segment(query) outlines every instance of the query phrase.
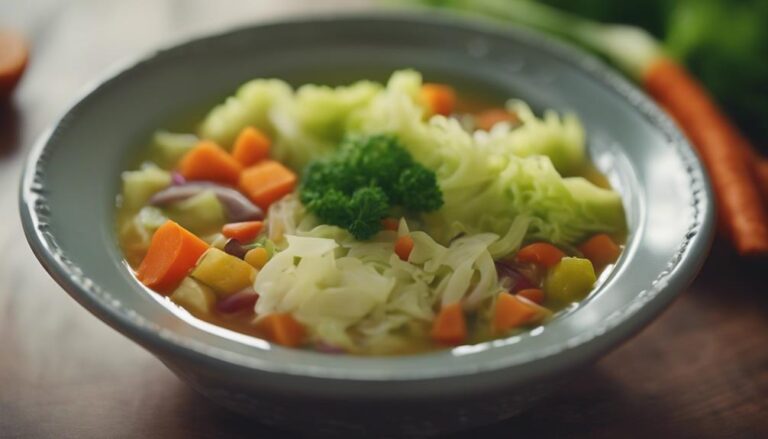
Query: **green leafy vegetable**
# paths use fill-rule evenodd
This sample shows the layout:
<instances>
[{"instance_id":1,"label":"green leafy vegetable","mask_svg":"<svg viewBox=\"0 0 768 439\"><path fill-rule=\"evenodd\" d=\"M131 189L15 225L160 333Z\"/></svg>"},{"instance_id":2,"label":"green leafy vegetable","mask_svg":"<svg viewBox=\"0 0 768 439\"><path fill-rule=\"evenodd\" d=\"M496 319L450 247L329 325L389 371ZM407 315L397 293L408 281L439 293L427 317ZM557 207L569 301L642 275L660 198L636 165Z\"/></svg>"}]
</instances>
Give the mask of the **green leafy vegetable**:
<instances>
[{"instance_id":1,"label":"green leafy vegetable","mask_svg":"<svg viewBox=\"0 0 768 439\"><path fill-rule=\"evenodd\" d=\"M416 162L393 135L373 135L368 137L355 136L347 138L336 152L327 158L311 163L306 170L300 191L301 201L325 223L348 229L358 239L368 239L381 229L380 220L386 216L392 206L402 206L413 212L425 212L438 209L443 205L442 195L434 173Z\"/></svg>"}]
</instances>

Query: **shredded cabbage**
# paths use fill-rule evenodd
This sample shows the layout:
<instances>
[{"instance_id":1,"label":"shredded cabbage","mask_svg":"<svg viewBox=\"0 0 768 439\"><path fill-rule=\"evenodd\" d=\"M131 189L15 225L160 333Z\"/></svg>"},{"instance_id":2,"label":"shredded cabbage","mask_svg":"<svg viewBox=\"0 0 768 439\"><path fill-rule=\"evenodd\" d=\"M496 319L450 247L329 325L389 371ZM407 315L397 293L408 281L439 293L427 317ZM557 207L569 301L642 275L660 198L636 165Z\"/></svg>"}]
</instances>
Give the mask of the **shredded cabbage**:
<instances>
[{"instance_id":1,"label":"shredded cabbage","mask_svg":"<svg viewBox=\"0 0 768 439\"><path fill-rule=\"evenodd\" d=\"M316 227L303 236L286 235L287 247L269 260L257 277L253 288L261 294L255 309L258 315L289 311L318 339L353 351L374 345L414 322L419 322L422 330L433 318L435 305L455 303L461 300L467 309L474 309L500 290L494 263L488 248L499 237L490 233L458 238L447 247L438 244L424 232L412 231L415 243L410 262L403 261L392 251L397 232L383 231L371 241L339 240L311 235L329 233Z\"/></svg>"}]
</instances>

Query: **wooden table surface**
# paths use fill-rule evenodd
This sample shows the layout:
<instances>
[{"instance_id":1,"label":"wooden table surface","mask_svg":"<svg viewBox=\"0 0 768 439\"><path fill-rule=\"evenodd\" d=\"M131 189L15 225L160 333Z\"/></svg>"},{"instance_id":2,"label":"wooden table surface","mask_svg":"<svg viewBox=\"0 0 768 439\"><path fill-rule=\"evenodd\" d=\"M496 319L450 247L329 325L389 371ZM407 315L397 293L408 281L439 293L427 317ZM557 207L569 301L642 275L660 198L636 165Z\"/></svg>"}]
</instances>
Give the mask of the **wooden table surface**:
<instances>
[{"instance_id":1,"label":"wooden table surface","mask_svg":"<svg viewBox=\"0 0 768 439\"><path fill-rule=\"evenodd\" d=\"M32 142L67 106L82 86L99 77L111 64L161 45L228 26L342 6L345 10L368 7L366 0L326 1L277 0L273 1L139 0L113 2L94 0L5 0L0 3L0 27L13 27L25 33L32 44L32 62L11 104L0 108L0 438L51 438L201 438L292 437L219 409L188 389L156 359L96 319L67 296L42 269L27 246L18 218L17 195L20 166ZM739 262L722 243L717 245L698 279L667 312L631 341L581 372L581 379L575 380L522 416L457 437L590 437L768 437L768 293L766 264Z\"/></svg>"}]
</instances>

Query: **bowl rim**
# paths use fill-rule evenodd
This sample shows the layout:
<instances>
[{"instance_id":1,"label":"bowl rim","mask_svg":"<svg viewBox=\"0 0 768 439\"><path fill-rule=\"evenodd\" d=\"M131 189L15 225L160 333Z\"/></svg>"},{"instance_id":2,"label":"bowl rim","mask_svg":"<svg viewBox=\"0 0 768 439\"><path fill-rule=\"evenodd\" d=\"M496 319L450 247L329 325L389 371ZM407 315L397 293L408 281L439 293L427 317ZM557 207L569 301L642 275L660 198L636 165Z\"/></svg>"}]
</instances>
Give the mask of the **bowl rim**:
<instances>
[{"instance_id":1,"label":"bowl rim","mask_svg":"<svg viewBox=\"0 0 768 439\"><path fill-rule=\"evenodd\" d=\"M595 57L574 47L532 30L515 25L500 26L443 13L405 12L380 12L315 14L236 27L170 44L109 70L102 79L93 82L77 95L72 105L35 142L24 165L19 192L19 205L24 233L35 255L46 270L75 300L115 329L154 352L171 351L192 361L210 362L251 371L269 372L322 379L353 381L398 381L433 380L524 367L536 362L540 366L517 376L515 380L562 371L594 359L641 329L664 309L693 279L704 262L714 235L714 214L713 193L705 170L697 154L670 118L641 91ZM44 159L55 140L56 134L88 98L110 83L156 59L193 46L256 28L287 26L309 26L319 21L335 23L350 22L407 22L411 25L427 24L517 40L571 65L617 94L664 136L685 166L695 211L687 232L667 266L649 285L644 296L635 298L622 306L621 311L588 331L563 340L541 356L530 355L514 362L501 360L483 366L434 368L418 373L397 375L363 367L355 373L340 374L331 368L300 365L276 364L179 336L108 300L109 295L84 275L81 269L66 257L47 231L43 215L47 210L44 181ZM417 356L399 356L396 361L406 361ZM637 312L644 308L652 308L646 312Z\"/></svg>"}]
</instances>

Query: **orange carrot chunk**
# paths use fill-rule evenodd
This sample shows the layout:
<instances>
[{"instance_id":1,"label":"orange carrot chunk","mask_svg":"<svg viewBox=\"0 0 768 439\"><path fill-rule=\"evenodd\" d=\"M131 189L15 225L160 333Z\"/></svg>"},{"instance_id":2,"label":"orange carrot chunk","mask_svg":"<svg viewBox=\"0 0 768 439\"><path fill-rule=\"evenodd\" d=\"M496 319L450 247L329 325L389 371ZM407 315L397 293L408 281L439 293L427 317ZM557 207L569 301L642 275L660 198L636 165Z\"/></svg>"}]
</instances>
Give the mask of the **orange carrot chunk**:
<instances>
[{"instance_id":1,"label":"orange carrot chunk","mask_svg":"<svg viewBox=\"0 0 768 439\"><path fill-rule=\"evenodd\" d=\"M578 248L585 257L591 261L595 269L599 270L608 265L613 263L618 259L620 252L619 246L606 234L597 234L581 244Z\"/></svg>"},{"instance_id":2,"label":"orange carrot chunk","mask_svg":"<svg viewBox=\"0 0 768 439\"><path fill-rule=\"evenodd\" d=\"M517 296L522 297L530 301L539 305L543 303L545 298L543 290L536 288L528 288L517 291Z\"/></svg>"},{"instance_id":3,"label":"orange carrot chunk","mask_svg":"<svg viewBox=\"0 0 768 439\"><path fill-rule=\"evenodd\" d=\"M215 143L210 141L203 140L183 157L179 165L179 171L187 180L204 180L217 182L232 185L237 185L242 169L241 164Z\"/></svg>"},{"instance_id":4,"label":"orange carrot chunk","mask_svg":"<svg viewBox=\"0 0 768 439\"><path fill-rule=\"evenodd\" d=\"M254 165L247 168L241 173L239 184L241 191L245 193L251 200L265 210L274 202L294 191L297 180L297 177L295 173L278 162L271 160L264 160Z\"/></svg>"},{"instance_id":5,"label":"orange carrot chunk","mask_svg":"<svg viewBox=\"0 0 768 439\"><path fill-rule=\"evenodd\" d=\"M425 83L421 89L421 98L424 103L431 112L431 114L438 114L446 116L451 114L454 110L456 103L456 93L452 87L443 84Z\"/></svg>"},{"instance_id":6,"label":"orange carrot chunk","mask_svg":"<svg viewBox=\"0 0 768 439\"><path fill-rule=\"evenodd\" d=\"M745 149L747 143L725 115L721 113L708 93L683 67L674 61L663 58L654 62L645 73L644 84L647 90L676 120L698 150L710 174L721 221L738 252L743 255L768 255L768 209L761 198Z\"/></svg>"},{"instance_id":7,"label":"orange carrot chunk","mask_svg":"<svg viewBox=\"0 0 768 439\"><path fill-rule=\"evenodd\" d=\"M410 255L413 249L414 245L413 238L409 235L404 235L399 237L398 237L395 243L394 251L398 255L400 259L404 261L408 261Z\"/></svg>"},{"instance_id":8,"label":"orange carrot chunk","mask_svg":"<svg viewBox=\"0 0 768 439\"><path fill-rule=\"evenodd\" d=\"M295 347L300 345L304 341L306 334L304 326L287 313L277 313L265 316L257 322L257 327L264 335L269 340L281 345L289 347Z\"/></svg>"},{"instance_id":9,"label":"orange carrot chunk","mask_svg":"<svg viewBox=\"0 0 768 439\"><path fill-rule=\"evenodd\" d=\"M494 108L483 111L474 117L475 127L482 130L489 131L498 123L503 122L507 122L514 125L520 122L520 121L516 114L509 111L503 108Z\"/></svg>"},{"instance_id":10,"label":"orange carrot chunk","mask_svg":"<svg viewBox=\"0 0 768 439\"><path fill-rule=\"evenodd\" d=\"M242 166L247 167L267 158L269 153L271 142L269 138L256 128L250 127L246 127L241 131L236 140L232 152L233 158L239 162Z\"/></svg>"},{"instance_id":11,"label":"orange carrot chunk","mask_svg":"<svg viewBox=\"0 0 768 439\"><path fill-rule=\"evenodd\" d=\"M29 55L27 45L24 39L20 34L6 30L0 30L0 100L8 97L16 86L20 79L27 65Z\"/></svg>"},{"instance_id":12,"label":"orange carrot chunk","mask_svg":"<svg viewBox=\"0 0 768 439\"><path fill-rule=\"evenodd\" d=\"M540 313L535 305L508 293L502 292L497 297L493 315L492 328L495 333L502 333L514 328L522 326L532 322Z\"/></svg>"},{"instance_id":13,"label":"orange carrot chunk","mask_svg":"<svg viewBox=\"0 0 768 439\"><path fill-rule=\"evenodd\" d=\"M247 221L245 222L229 223L224 225L222 229L222 233L225 237L235 239L243 243L251 242L261 231L263 227L263 221Z\"/></svg>"},{"instance_id":14,"label":"orange carrot chunk","mask_svg":"<svg viewBox=\"0 0 768 439\"><path fill-rule=\"evenodd\" d=\"M208 244L176 223L169 220L164 223L153 235L149 248L137 271L137 278L148 287L160 292L169 292L175 288L195 265L200 256L209 248Z\"/></svg>"},{"instance_id":15,"label":"orange carrot chunk","mask_svg":"<svg viewBox=\"0 0 768 439\"><path fill-rule=\"evenodd\" d=\"M457 302L449 305L443 306L433 323L431 333L431 337L434 341L445 344L454 345L460 344L466 340L467 334L466 323L461 303Z\"/></svg>"},{"instance_id":16,"label":"orange carrot chunk","mask_svg":"<svg viewBox=\"0 0 768 439\"><path fill-rule=\"evenodd\" d=\"M515 257L518 262L537 264L548 268L553 266L560 262L561 259L566 256L565 253L553 245L546 243L541 242L528 245L520 249Z\"/></svg>"},{"instance_id":17,"label":"orange carrot chunk","mask_svg":"<svg viewBox=\"0 0 768 439\"><path fill-rule=\"evenodd\" d=\"M384 230L394 231L398 230L399 224L399 220L395 218L385 218L380 221Z\"/></svg>"}]
</instances>

